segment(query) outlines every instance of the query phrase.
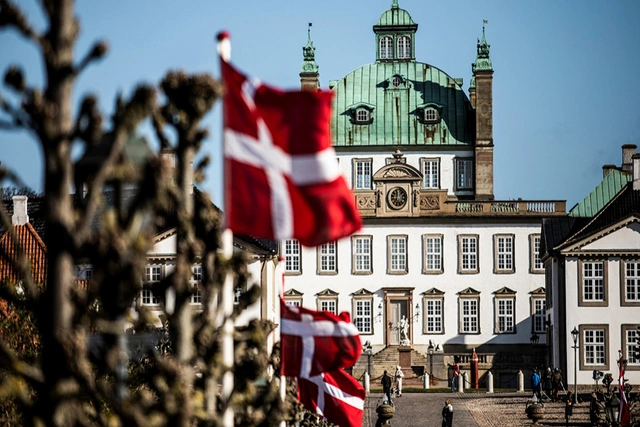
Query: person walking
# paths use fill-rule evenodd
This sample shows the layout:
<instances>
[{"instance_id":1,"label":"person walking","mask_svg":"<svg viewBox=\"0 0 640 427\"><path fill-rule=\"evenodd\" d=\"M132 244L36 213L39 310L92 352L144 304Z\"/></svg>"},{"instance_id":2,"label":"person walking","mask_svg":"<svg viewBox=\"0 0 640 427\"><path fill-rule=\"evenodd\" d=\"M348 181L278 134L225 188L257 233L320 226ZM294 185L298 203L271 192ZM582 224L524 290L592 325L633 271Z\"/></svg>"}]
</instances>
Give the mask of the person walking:
<instances>
[{"instance_id":1,"label":"person walking","mask_svg":"<svg viewBox=\"0 0 640 427\"><path fill-rule=\"evenodd\" d=\"M388 374L386 370L384 370L383 375L381 380L381 384L383 388L384 398L387 402L391 402L391 392L390 394L391 388L392 380L390 376Z\"/></svg>"},{"instance_id":2,"label":"person walking","mask_svg":"<svg viewBox=\"0 0 640 427\"><path fill-rule=\"evenodd\" d=\"M558 394L561 387L564 388L563 386L562 379L562 375L559 369L555 368L553 372L552 379L552 401L559 401Z\"/></svg>"},{"instance_id":3,"label":"person walking","mask_svg":"<svg viewBox=\"0 0 640 427\"><path fill-rule=\"evenodd\" d=\"M449 399L447 399L446 401L445 399L445 404L442 410L442 427L452 427L453 412L453 408Z\"/></svg>"},{"instance_id":4,"label":"person walking","mask_svg":"<svg viewBox=\"0 0 640 427\"><path fill-rule=\"evenodd\" d=\"M396 366L395 379L397 396L400 397L402 394L402 383L404 375L404 374L400 366Z\"/></svg>"},{"instance_id":5,"label":"person walking","mask_svg":"<svg viewBox=\"0 0 640 427\"><path fill-rule=\"evenodd\" d=\"M540 377L537 372L537 368L534 368L530 381L534 396L534 402L537 398L537 401L541 402L541 392Z\"/></svg>"},{"instance_id":6,"label":"person walking","mask_svg":"<svg viewBox=\"0 0 640 427\"><path fill-rule=\"evenodd\" d=\"M452 393L457 391L456 390L456 386L459 379L459 368L458 357L454 355L454 365L448 364L449 368L453 368L453 373L452 377L451 388Z\"/></svg>"},{"instance_id":7,"label":"person walking","mask_svg":"<svg viewBox=\"0 0 640 427\"><path fill-rule=\"evenodd\" d=\"M543 381L543 386L544 392L547 398L551 400L553 386L552 381L552 374L551 369L552 368L548 367L544 376Z\"/></svg>"},{"instance_id":8,"label":"person walking","mask_svg":"<svg viewBox=\"0 0 640 427\"><path fill-rule=\"evenodd\" d=\"M570 390L567 394L566 398L565 407L565 425L568 426L569 424L569 420L573 413L573 394Z\"/></svg>"}]
</instances>

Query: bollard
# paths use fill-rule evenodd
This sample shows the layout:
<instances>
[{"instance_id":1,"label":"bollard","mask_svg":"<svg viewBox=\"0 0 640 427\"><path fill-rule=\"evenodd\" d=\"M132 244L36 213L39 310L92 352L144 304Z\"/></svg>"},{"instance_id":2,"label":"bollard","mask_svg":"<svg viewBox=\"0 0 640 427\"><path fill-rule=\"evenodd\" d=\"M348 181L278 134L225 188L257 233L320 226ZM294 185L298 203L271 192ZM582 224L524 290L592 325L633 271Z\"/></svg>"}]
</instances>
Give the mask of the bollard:
<instances>
[{"instance_id":1,"label":"bollard","mask_svg":"<svg viewBox=\"0 0 640 427\"><path fill-rule=\"evenodd\" d=\"M524 375L521 370L520 370L517 375L518 379L518 392L524 392Z\"/></svg>"},{"instance_id":2,"label":"bollard","mask_svg":"<svg viewBox=\"0 0 640 427\"><path fill-rule=\"evenodd\" d=\"M363 382L363 386L367 395L370 391L370 377L368 372L365 372L364 375Z\"/></svg>"},{"instance_id":3,"label":"bollard","mask_svg":"<svg viewBox=\"0 0 640 427\"><path fill-rule=\"evenodd\" d=\"M465 376L466 373L463 373L458 376L457 386L458 392L464 392L464 388Z\"/></svg>"},{"instance_id":4,"label":"bollard","mask_svg":"<svg viewBox=\"0 0 640 427\"><path fill-rule=\"evenodd\" d=\"M472 388L479 389L479 359L474 347L472 352L472 356L470 365L471 373L471 383L468 388Z\"/></svg>"},{"instance_id":5,"label":"bollard","mask_svg":"<svg viewBox=\"0 0 640 427\"><path fill-rule=\"evenodd\" d=\"M493 385L493 375L490 370L489 372L488 370L486 379L487 383L487 393L492 393L494 392Z\"/></svg>"},{"instance_id":6,"label":"bollard","mask_svg":"<svg viewBox=\"0 0 640 427\"><path fill-rule=\"evenodd\" d=\"M430 387L430 378L429 374L425 373L423 376L423 385L424 389L429 389Z\"/></svg>"}]
</instances>

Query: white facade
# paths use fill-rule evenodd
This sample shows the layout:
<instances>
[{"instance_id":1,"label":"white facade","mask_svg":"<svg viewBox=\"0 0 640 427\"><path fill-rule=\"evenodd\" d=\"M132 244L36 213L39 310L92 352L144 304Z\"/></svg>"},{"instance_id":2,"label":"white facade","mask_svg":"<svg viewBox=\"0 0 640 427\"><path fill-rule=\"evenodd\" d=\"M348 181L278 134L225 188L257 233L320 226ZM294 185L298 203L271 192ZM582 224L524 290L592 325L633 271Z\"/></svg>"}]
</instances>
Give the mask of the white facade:
<instances>
[{"instance_id":1,"label":"white facade","mask_svg":"<svg viewBox=\"0 0 640 427\"><path fill-rule=\"evenodd\" d=\"M566 353L567 383L588 384L593 384L593 370L611 373L614 379L619 378L617 361L621 355L628 361L626 377L633 384L640 383L640 357L633 356L634 339L640 336L640 230L639 217L630 216L593 234L587 235L562 249L559 256L550 261L555 265L554 284L554 300L551 312L555 342L554 361L556 365L561 366ZM566 304L560 305L562 291L556 291L560 283L564 284ZM573 338L570 332L574 327L578 331L577 348L575 352ZM557 268L560 262L563 268Z\"/></svg>"}]
</instances>

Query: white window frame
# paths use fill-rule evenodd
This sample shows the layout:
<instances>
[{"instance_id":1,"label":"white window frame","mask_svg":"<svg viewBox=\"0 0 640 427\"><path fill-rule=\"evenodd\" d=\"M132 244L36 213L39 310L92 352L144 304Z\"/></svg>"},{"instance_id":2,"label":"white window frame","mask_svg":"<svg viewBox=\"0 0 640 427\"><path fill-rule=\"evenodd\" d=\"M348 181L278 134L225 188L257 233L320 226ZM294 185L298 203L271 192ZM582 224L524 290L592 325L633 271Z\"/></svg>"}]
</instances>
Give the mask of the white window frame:
<instances>
[{"instance_id":1,"label":"white window frame","mask_svg":"<svg viewBox=\"0 0 640 427\"><path fill-rule=\"evenodd\" d=\"M459 297L460 311L460 317L459 334L480 334L480 304L479 297L466 297Z\"/></svg>"},{"instance_id":2,"label":"white window frame","mask_svg":"<svg viewBox=\"0 0 640 427\"><path fill-rule=\"evenodd\" d=\"M540 257L541 234L529 234L530 248L530 273L535 274L542 274L545 272L543 263Z\"/></svg>"},{"instance_id":3,"label":"white window frame","mask_svg":"<svg viewBox=\"0 0 640 427\"><path fill-rule=\"evenodd\" d=\"M388 267L387 272L389 274L404 274L408 273L408 235L389 235L387 238L387 263Z\"/></svg>"},{"instance_id":4,"label":"white window frame","mask_svg":"<svg viewBox=\"0 0 640 427\"><path fill-rule=\"evenodd\" d=\"M411 59L411 51L412 50L411 43L411 38L408 36L401 36L397 38L397 59Z\"/></svg>"},{"instance_id":5,"label":"white window frame","mask_svg":"<svg viewBox=\"0 0 640 427\"><path fill-rule=\"evenodd\" d=\"M332 313L336 315L338 314L338 301L337 297L318 297L318 309L321 311L327 311Z\"/></svg>"},{"instance_id":6,"label":"white window frame","mask_svg":"<svg viewBox=\"0 0 640 427\"><path fill-rule=\"evenodd\" d=\"M475 274L479 273L479 235L471 235L466 234L462 235L458 235L458 273L463 274Z\"/></svg>"},{"instance_id":7,"label":"white window frame","mask_svg":"<svg viewBox=\"0 0 640 427\"><path fill-rule=\"evenodd\" d=\"M510 274L515 272L515 235L511 234L494 234L494 272L497 274Z\"/></svg>"},{"instance_id":8,"label":"white window frame","mask_svg":"<svg viewBox=\"0 0 640 427\"><path fill-rule=\"evenodd\" d=\"M444 272L443 247L443 234L426 234L422 236L423 238L423 274L441 274Z\"/></svg>"},{"instance_id":9,"label":"white window frame","mask_svg":"<svg viewBox=\"0 0 640 427\"><path fill-rule=\"evenodd\" d=\"M437 108L433 107L425 107L422 111L423 118L422 118L425 123L428 124L436 124L441 121L440 120L440 114Z\"/></svg>"},{"instance_id":10,"label":"white window frame","mask_svg":"<svg viewBox=\"0 0 640 427\"><path fill-rule=\"evenodd\" d=\"M474 174L473 167L473 158L457 158L455 163L456 167L456 191L465 191L473 189Z\"/></svg>"},{"instance_id":11,"label":"white window frame","mask_svg":"<svg viewBox=\"0 0 640 427\"><path fill-rule=\"evenodd\" d=\"M352 274L372 274L373 270L372 262L373 248L373 240L371 235L357 235L351 237L352 247Z\"/></svg>"},{"instance_id":12,"label":"white window frame","mask_svg":"<svg viewBox=\"0 0 640 427\"><path fill-rule=\"evenodd\" d=\"M379 54L380 59L394 59L394 47L393 38L390 36L384 36L379 39Z\"/></svg>"},{"instance_id":13,"label":"white window frame","mask_svg":"<svg viewBox=\"0 0 640 427\"><path fill-rule=\"evenodd\" d=\"M516 332L515 325L515 296L508 296L496 295L495 300L495 309L496 313L495 324L495 334L512 334Z\"/></svg>"},{"instance_id":14,"label":"white window frame","mask_svg":"<svg viewBox=\"0 0 640 427\"><path fill-rule=\"evenodd\" d=\"M531 315L532 319L532 331L538 334L546 333L546 327L545 323L546 319L546 298L540 297L533 297L531 302L532 306L532 311Z\"/></svg>"},{"instance_id":15,"label":"white window frame","mask_svg":"<svg viewBox=\"0 0 640 427\"><path fill-rule=\"evenodd\" d=\"M193 265L191 271L192 269L192 274L190 282L193 290L190 300L190 304L195 305L202 305L202 293L201 289L202 277L202 265Z\"/></svg>"},{"instance_id":16,"label":"white window frame","mask_svg":"<svg viewBox=\"0 0 640 427\"><path fill-rule=\"evenodd\" d=\"M285 305L295 307L302 307L302 299L300 298L284 297Z\"/></svg>"},{"instance_id":17,"label":"white window frame","mask_svg":"<svg viewBox=\"0 0 640 427\"><path fill-rule=\"evenodd\" d=\"M245 289L243 285L241 284L237 284L239 285L235 286L233 291L234 297L234 306L239 305L241 297L245 293Z\"/></svg>"},{"instance_id":18,"label":"white window frame","mask_svg":"<svg viewBox=\"0 0 640 427\"><path fill-rule=\"evenodd\" d=\"M640 324L622 324L622 335L624 352L624 356L627 360L627 370L640 370L640 358L634 358L634 348L636 347L640 348Z\"/></svg>"},{"instance_id":19,"label":"white window frame","mask_svg":"<svg viewBox=\"0 0 640 427\"><path fill-rule=\"evenodd\" d=\"M368 190L372 189L373 181L373 171L372 173L373 164L372 159L353 159L353 190Z\"/></svg>"},{"instance_id":20,"label":"white window frame","mask_svg":"<svg viewBox=\"0 0 640 427\"><path fill-rule=\"evenodd\" d=\"M609 338L609 325L580 325L580 350L581 354L580 363L580 370L590 370L597 368L600 370L609 370L609 346L608 342Z\"/></svg>"},{"instance_id":21,"label":"white window frame","mask_svg":"<svg viewBox=\"0 0 640 427\"><path fill-rule=\"evenodd\" d=\"M335 275L338 271L338 255L337 257L338 246L337 241L332 241L318 246L317 251L317 273L320 275Z\"/></svg>"},{"instance_id":22,"label":"white window frame","mask_svg":"<svg viewBox=\"0 0 640 427\"><path fill-rule=\"evenodd\" d=\"M424 332L426 334L432 335L437 334L444 334L444 296L430 297L432 296L423 298L423 306L424 310L423 317L425 319Z\"/></svg>"},{"instance_id":23,"label":"white window frame","mask_svg":"<svg viewBox=\"0 0 640 427\"><path fill-rule=\"evenodd\" d=\"M140 301L141 305L146 306L155 306L159 305L159 299L154 293L152 289L153 284L157 283L161 281L163 276L163 265L147 265L145 268L145 281L142 288L140 292Z\"/></svg>"},{"instance_id":24,"label":"white window frame","mask_svg":"<svg viewBox=\"0 0 640 427\"><path fill-rule=\"evenodd\" d=\"M607 272L608 262L605 260L581 260L578 262L579 276L579 306L608 306L608 287Z\"/></svg>"},{"instance_id":25,"label":"white window frame","mask_svg":"<svg viewBox=\"0 0 640 427\"><path fill-rule=\"evenodd\" d=\"M353 323L361 334L373 334L373 297L354 297L353 304Z\"/></svg>"},{"instance_id":26,"label":"white window frame","mask_svg":"<svg viewBox=\"0 0 640 427\"><path fill-rule=\"evenodd\" d=\"M421 164L422 164L423 180L422 184L425 189L440 189L440 158L423 158Z\"/></svg>"},{"instance_id":27,"label":"white window frame","mask_svg":"<svg viewBox=\"0 0 640 427\"><path fill-rule=\"evenodd\" d=\"M622 300L621 305L626 306L640 306L640 261L636 260L624 260L621 264L621 290Z\"/></svg>"},{"instance_id":28,"label":"white window frame","mask_svg":"<svg viewBox=\"0 0 640 427\"><path fill-rule=\"evenodd\" d=\"M285 275L298 275L302 273L301 254L301 246L299 241L295 239L285 239L283 243L285 262L285 266L284 271Z\"/></svg>"}]
</instances>

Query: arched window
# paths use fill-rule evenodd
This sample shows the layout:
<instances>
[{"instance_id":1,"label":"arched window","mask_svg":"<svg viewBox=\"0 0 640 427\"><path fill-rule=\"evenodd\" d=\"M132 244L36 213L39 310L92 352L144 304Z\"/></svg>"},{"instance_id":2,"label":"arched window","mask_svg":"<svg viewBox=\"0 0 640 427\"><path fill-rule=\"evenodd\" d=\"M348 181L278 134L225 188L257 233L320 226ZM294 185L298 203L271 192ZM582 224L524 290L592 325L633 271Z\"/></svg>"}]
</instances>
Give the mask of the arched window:
<instances>
[{"instance_id":1,"label":"arched window","mask_svg":"<svg viewBox=\"0 0 640 427\"><path fill-rule=\"evenodd\" d=\"M359 108L356 112L356 122L360 123L364 123L369 121L370 117L369 111L367 109L363 108Z\"/></svg>"},{"instance_id":2,"label":"arched window","mask_svg":"<svg viewBox=\"0 0 640 427\"><path fill-rule=\"evenodd\" d=\"M424 121L430 123L438 122L439 121L438 112L435 108L430 107L424 109Z\"/></svg>"},{"instance_id":3,"label":"arched window","mask_svg":"<svg viewBox=\"0 0 640 427\"><path fill-rule=\"evenodd\" d=\"M411 41L410 37L406 36L402 36L398 38L397 45L398 43L397 52L397 58L411 58Z\"/></svg>"},{"instance_id":4,"label":"arched window","mask_svg":"<svg viewBox=\"0 0 640 427\"><path fill-rule=\"evenodd\" d=\"M392 37L388 36L387 36L380 38L380 59L393 59L393 42Z\"/></svg>"}]
</instances>

